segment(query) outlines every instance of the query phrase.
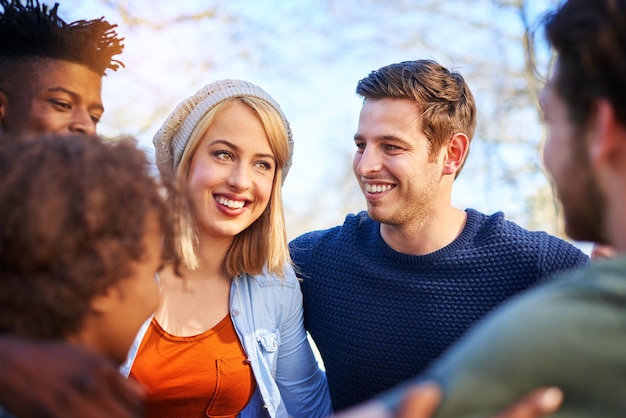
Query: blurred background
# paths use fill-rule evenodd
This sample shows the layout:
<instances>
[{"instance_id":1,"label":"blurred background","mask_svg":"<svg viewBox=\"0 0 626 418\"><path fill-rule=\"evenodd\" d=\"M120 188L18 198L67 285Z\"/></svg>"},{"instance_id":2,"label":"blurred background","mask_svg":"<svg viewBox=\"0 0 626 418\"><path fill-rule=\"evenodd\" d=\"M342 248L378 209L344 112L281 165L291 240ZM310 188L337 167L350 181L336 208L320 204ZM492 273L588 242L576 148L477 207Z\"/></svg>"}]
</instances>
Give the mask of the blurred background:
<instances>
[{"instance_id":1,"label":"blurred background","mask_svg":"<svg viewBox=\"0 0 626 418\"><path fill-rule=\"evenodd\" d=\"M472 207L487 213L504 211L508 218L527 228L543 230L563 237L560 211L542 167L541 153L545 132L537 99L554 59L543 38L541 18L559 2L551 0L223 0L60 0L59 14L67 21L104 17L118 25L118 33L125 38L125 50L121 57L127 68L108 74L103 83L103 98L106 109L99 131L108 137L127 133L138 138L142 147L152 156L152 136L177 103L203 86L220 78L243 78L261 86L277 99L291 123L295 140L294 163L283 189L289 239L309 230L325 228L342 223L346 213L365 209L365 203L350 167L355 149L353 139L361 103L354 92L356 83L368 73L390 63L423 58L433 59L464 74L474 94L478 109L478 125L466 166L456 182L452 203L461 208ZM574 243L588 253L588 244Z\"/></svg>"}]
</instances>

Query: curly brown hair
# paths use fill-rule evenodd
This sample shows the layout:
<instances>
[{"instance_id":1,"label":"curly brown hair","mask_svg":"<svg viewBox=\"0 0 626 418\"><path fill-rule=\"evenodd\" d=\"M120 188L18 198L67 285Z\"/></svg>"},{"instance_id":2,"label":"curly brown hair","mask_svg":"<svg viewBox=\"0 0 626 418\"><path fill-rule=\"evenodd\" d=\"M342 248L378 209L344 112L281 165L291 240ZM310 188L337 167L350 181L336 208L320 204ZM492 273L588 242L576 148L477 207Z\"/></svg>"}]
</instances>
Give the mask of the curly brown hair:
<instances>
[{"instance_id":1,"label":"curly brown hair","mask_svg":"<svg viewBox=\"0 0 626 418\"><path fill-rule=\"evenodd\" d=\"M112 57L123 52L123 38L119 38L114 29L117 25L111 24L102 17L98 19L77 21L68 24L58 16L58 2L50 9L45 4L41 5L39 0L28 0L23 5L21 0L0 0L3 11L0 15L0 68L14 62L26 59L39 58L59 59L83 65L103 76L108 68L115 71L124 63Z\"/></svg>"},{"instance_id":2,"label":"curly brown hair","mask_svg":"<svg viewBox=\"0 0 626 418\"><path fill-rule=\"evenodd\" d=\"M173 254L171 223L163 186L151 174L150 164L144 152L138 149L132 139L106 140L96 137L57 136L38 137L27 142L6 141L0 145L0 276L0 332L31 338L62 339L80 330L94 297L105 293L108 288L132 274L131 264L142 259L146 250L142 244L147 225L146 216L155 213L165 237L165 254Z\"/></svg>"}]
</instances>

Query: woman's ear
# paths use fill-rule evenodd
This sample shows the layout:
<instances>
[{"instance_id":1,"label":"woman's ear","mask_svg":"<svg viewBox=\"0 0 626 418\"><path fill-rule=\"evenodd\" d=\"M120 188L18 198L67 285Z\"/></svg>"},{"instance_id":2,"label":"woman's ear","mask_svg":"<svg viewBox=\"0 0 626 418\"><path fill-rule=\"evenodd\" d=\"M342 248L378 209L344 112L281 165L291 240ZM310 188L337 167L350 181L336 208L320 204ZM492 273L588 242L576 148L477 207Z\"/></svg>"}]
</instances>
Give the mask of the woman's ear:
<instances>
[{"instance_id":1,"label":"woman's ear","mask_svg":"<svg viewBox=\"0 0 626 418\"><path fill-rule=\"evenodd\" d=\"M458 171L462 166L466 159L469 149L470 140L466 134L460 132L454 134L447 145L446 152L444 157L443 174L446 175L453 175L455 178Z\"/></svg>"}]
</instances>

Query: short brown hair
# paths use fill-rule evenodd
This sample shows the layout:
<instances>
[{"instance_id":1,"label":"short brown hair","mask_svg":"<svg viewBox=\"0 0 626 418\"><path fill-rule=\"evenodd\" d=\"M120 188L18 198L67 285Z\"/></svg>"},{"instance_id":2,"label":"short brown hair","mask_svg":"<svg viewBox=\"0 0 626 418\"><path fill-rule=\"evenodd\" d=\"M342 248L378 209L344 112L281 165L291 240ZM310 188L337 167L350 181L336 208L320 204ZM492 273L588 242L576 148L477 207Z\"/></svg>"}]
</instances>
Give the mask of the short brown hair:
<instances>
[{"instance_id":1,"label":"short brown hair","mask_svg":"<svg viewBox=\"0 0 626 418\"><path fill-rule=\"evenodd\" d=\"M145 154L137 148L132 140L107 141L97 137L57 136L37 137L27 142L3 141L0 145L0 276L0 333L10 334L33 338L62 339L80 330L93 298L104 293L111 286L132 274L132 263L143 258L146 250L142 244L147 225L145 221L148 215L154 213L166 237L171 236L169 216L160 183L150 174L150 165ZM172 255L170 239L165 239L166 253Z\"/></svg>"}]
</instances>

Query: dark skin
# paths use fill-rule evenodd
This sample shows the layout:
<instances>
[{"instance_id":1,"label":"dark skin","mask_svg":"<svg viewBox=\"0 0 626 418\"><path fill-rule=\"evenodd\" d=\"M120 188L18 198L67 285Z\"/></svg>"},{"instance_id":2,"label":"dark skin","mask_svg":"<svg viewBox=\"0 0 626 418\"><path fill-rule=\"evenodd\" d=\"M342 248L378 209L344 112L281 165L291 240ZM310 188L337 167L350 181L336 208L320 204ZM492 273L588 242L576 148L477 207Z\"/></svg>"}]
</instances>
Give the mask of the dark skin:
<instances>
[{"instance_id":1,"label":"dark skin","mask_svg":"<svg viewBox=\"0 0 626 418\"><path fill-rule=\"evenodd\" d=\"M0 405L21 418L114 417L126 418L143 416L143 390L134 382L126 380L119 372L116 365L97 355L64 343L38 342L27 342L7 336L0 338ZM48 63L48 71L32 71L27 88L4 91L0 87L0 122L5 134L26 137L43 133L64 133L89 134L95 132L97 121L102 113L100 76L82 65L51 59Z\"/></svg>"},{"instance_id":2,"label":"dark skin","mask_svg":"<svg viewBox=\"0 0 626 418\"><path fill-rule=\"evenodd\" d=\"M99 356L65 343L47 342L32 343L9 337L0 338L0 392L1 402L4 408L22 418L47 417L51 418L72 417L101 418L110 417L127 418L143 416L143 389L136 383L125 379L111 362Z\"/></svg>"},{"instance_id":3,"label":"dark skin","mask_svg":"<svg viewBox=\"0 0 626 418\"><path fill-rule=\"evenodd\" d=\"M101 96L101 76L83 65L55 59L48 59L35 65L18 64L3 74L3 80L0 84L0 123L5 134L22 137L31 137L42 134L57 133L94 134L98 122L104 111Z\"/></svg>"}]
</instances>

